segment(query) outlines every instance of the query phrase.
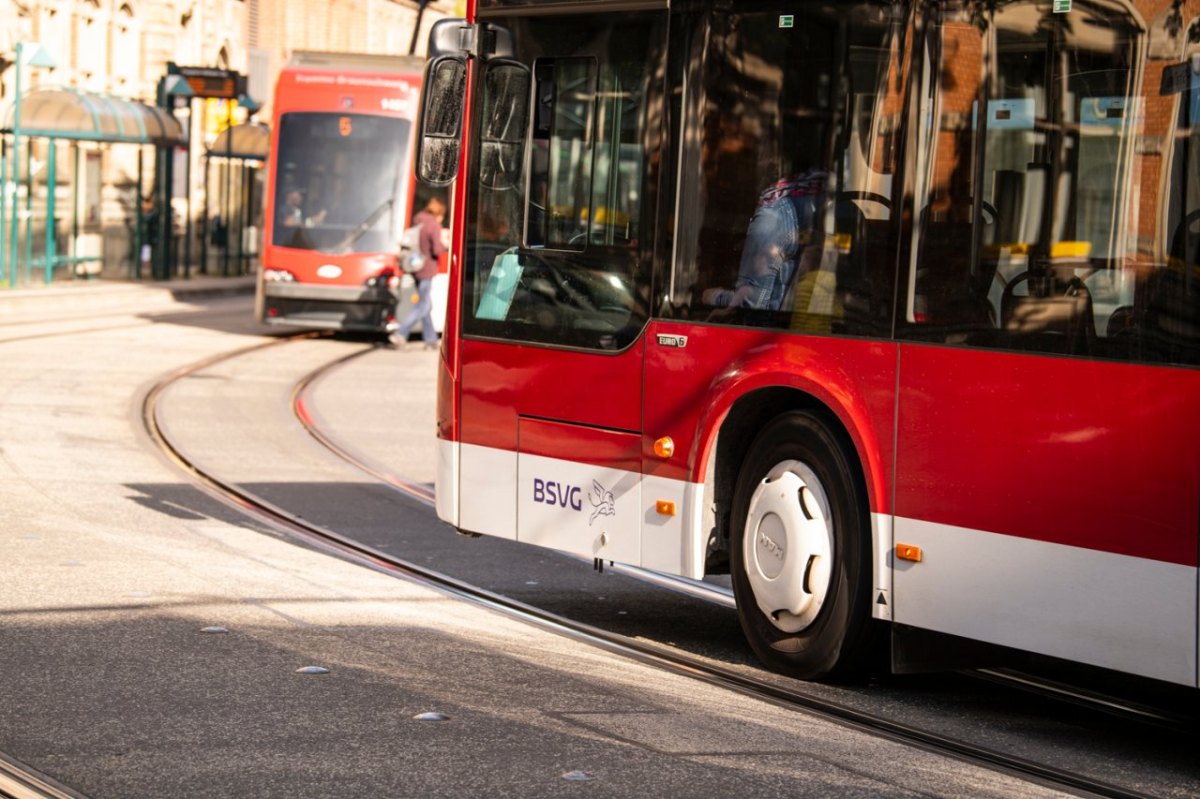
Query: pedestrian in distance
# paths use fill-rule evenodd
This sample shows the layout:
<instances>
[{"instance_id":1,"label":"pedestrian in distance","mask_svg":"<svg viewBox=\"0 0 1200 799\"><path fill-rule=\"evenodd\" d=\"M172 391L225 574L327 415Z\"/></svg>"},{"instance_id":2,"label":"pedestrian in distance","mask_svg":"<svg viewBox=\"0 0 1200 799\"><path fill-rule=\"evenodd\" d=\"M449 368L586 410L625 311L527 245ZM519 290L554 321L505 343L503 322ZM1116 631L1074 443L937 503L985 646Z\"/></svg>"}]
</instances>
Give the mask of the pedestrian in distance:
<instances>
[{"instance_id":1,"label":"pedestrian in distance","mask_svg":"<svg viewBox=\"0 0 1200 799\"><path fill-rule=\"evenodd\" d=\"M395 346L402 346L415 326L420 322L423 344L426 349L435 349L437 345L437 333L433 324L431 292L433 278L438 273L438 258L446 249L442 242L442 226L446 211L446 205L438 198L431 198L422 211L413 217L413 226L420 228L418 248L422 261L420 268L412 274L417 286L417 302L400 324L389 340Z\"/></svg>"}]
</instances>

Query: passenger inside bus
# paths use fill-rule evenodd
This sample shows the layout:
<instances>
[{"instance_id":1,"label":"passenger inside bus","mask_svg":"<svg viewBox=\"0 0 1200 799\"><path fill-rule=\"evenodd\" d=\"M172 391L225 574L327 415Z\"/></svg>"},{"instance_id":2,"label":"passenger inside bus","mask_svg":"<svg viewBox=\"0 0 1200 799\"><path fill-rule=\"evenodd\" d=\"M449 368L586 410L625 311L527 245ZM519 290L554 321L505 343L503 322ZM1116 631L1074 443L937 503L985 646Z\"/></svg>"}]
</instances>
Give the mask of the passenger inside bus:
<instances>
[{"instance_id":1,"label":"passenger inside bus","mask_svg":"<svg viewBox=\"0 0 1200 799\"><path fill-rule=\"evenodd\" d=\"M822 246L818 218L828 177L825 171L809 168L797 175L779 180L761 194L748 228L734 288L711 288L703 291L702 302L720 309L752 308L776 311L783 309L786 296L793 290L793 282L813 277L820 266ZM716 319L723 313L719 310L713 313Z\"/></svg>"}]
</instances>

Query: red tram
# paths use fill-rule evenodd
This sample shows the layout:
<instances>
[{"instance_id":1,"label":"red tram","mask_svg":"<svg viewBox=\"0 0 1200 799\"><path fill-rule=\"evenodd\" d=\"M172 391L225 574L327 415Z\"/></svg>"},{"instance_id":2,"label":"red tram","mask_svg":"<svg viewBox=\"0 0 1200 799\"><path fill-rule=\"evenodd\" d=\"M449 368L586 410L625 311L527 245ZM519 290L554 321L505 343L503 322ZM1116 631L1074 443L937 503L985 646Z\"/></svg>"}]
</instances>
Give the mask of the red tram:
<instances>
[{"instance_id":1,"label":"red tram","mask_svg":"<svg viewBox=\"0 0 1200 799\"><path fill-rule=\"evenodd\" d=\"M296 52L281 73L276 86L265 215L265 240L257 290L257 313L262 322L314 328L385 333L395 327L398 297L400 313L411 301L412 279L397 267L398 243L413 211L414 184L411 165L412 131L417 110L423 58L310 52ZM439 328L444 311L445 276L444 272L434 281L436 321Z\"/></svg>"}]
</instances>

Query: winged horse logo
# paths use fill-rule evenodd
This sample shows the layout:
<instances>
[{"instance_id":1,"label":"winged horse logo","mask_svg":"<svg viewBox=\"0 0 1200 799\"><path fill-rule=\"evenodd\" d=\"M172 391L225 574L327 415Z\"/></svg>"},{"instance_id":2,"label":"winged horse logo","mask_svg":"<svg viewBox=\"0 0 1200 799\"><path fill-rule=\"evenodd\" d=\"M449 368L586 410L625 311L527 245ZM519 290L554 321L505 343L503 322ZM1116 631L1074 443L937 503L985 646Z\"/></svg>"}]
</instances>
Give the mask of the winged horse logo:
<instances>
[{"instance_id":1,"label":"winged horse logo","mask_svg":"<svg viewBox=\"0 0 1200 799\"><path fill-rule=\"evenodd\" d=\"M612 492L607 490L593 479L592 488L588 495L589 500L594 509L589 518L589 527L598 516L615 516L615 500Z\"/></svg>"}]
</instances>

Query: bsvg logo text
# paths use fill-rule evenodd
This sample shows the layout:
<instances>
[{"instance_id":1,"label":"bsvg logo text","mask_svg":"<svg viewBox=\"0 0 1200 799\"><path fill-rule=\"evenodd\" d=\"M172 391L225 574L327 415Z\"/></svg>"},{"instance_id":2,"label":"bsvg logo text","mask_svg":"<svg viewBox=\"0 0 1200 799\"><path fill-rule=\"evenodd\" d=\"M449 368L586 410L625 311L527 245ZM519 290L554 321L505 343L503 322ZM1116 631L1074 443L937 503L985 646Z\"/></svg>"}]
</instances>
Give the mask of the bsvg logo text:
<instances>
[{"instance_id":1,"label":"bsvg logo text","mask_svg":"<svg viewBox=\"0 0 1200 799\"><path fill-rule=\"evenodd\" d=\"M533 482L533 498L534 502L580 511L582 510L582 489L577 486L573 486L553 481L546 481L536 477Z\"/></svg>"}]
</instances>

